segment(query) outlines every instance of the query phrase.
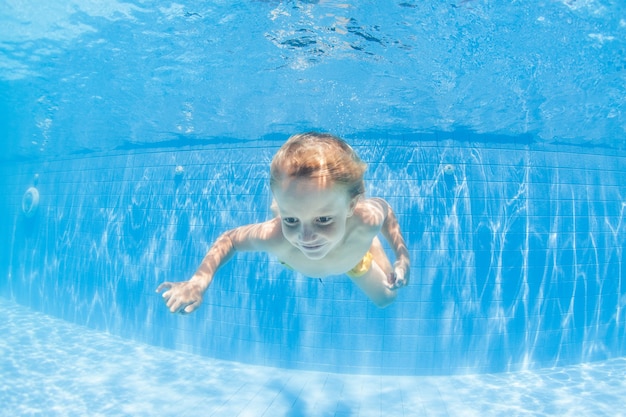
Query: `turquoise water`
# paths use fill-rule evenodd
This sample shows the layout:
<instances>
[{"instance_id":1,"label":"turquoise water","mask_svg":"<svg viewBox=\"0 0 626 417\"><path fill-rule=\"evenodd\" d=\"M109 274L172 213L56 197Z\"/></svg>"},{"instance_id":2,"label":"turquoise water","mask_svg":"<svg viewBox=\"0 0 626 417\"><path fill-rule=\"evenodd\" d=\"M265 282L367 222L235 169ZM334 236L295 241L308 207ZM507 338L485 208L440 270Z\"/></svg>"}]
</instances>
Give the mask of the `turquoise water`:
<instances>
[{"instance_id":1,"label":"turquoise water","mask_svg":"<svg viewBox=\"0 0 626 417\"><path fill-rule=\"evenodd\" d=\"M0 401L8 415L186 415L199 407L208 415L612 415L623 406L626 303L626 228L625 69L626 12L622 2L588 0L525 4L478 1L376 3L372 2L201 2L194 4L99 1L46 2L40 6L9 0L0 5L0 207L0 294L3 325ZM368 164L366 194L387 199L396 210L410 249L412 284L400 292L397 302L385 310L376 309L344 276L313 280L283 268L277 260L262 254L240 254L219 272L200 310L187 317L169 315L155 289L162 280L187 280L219 233L241 224L266 220L269 215L268 162L290 134L315 129L343 136ZM31 187L36 187L40 202L34 208Z\"/></svg>"},{"instance_id":2,"label":"turquoise water","mask_svg":"<svg viewBox=\"0 0 626 417\"><path fill-rule=\"evenodd\" d=\"M320 416L474 416L497 415L535 416L621 416L626 402L626 361L622 358L602 362L528 372L438 377L404 377L364 376L270 368L223 361L161 349L94 331L29 310L4 299L0 311L8 319L0 323L2 335L0 365L8 379L4 379L0 395L5 415L36 416L157 416Z\"/></svg>"},{"instance_id":3,"label":"turquoise water","mask_svg":"<svg viewBox=\"0 0 626 417\"><path fill-rule=\"evenodd\" d=\"M610 359L624 355L624 216L626 189L620 178L626 155L610 149L604 154L577 146L478 142L482 137L465 133L464 140L430 141L423 137L387 138L383 143L365 139L352 140L356 148L370 164L367 176L367 194L385 196L399 215L412 258L411 283L388 309L377 309L345 276L311 279L284 268L277 260L264 254L241 253L220 271L198 312L184 317L169 314L155 289L161 281L185 279L192 274L213 240L226 229L268 218L271 198L267 184L267 161L282 141L262 140L242 146L232 142L179 149L128 150L39 161L23 161L5 170L9 237L4 266L7 278L1 285L3 296L48 314L137 341L220 359L287 368L358 374L403 375L430 375L516 371ZM41 203L35 216L25 217L20 201L36 172ZM176 166L184 167L184 176L176 176Z\"/></svg>"},{"instance_id":4,"label":"turquoise water","mask_svg":"<svg viewBox=\"0 0 626 417\"><path fill-rule=\"evenodd\" d=\"M468 130L482 134L511 136L530 135L541 141L624 147L624 34L626 30L624 4L616 0L568 0L533 3L494 3L482 0L404 1L380 5L374 2L303 1L198 2L194 4L104 0L51 1L37 7L18 0L6 0L0 9L2 112L3 155L49 156L108 150L132 144L156 146L226 138L249 140L316 129L350 137L364 131L391 134Z\"/></svg>"}]
</instances>

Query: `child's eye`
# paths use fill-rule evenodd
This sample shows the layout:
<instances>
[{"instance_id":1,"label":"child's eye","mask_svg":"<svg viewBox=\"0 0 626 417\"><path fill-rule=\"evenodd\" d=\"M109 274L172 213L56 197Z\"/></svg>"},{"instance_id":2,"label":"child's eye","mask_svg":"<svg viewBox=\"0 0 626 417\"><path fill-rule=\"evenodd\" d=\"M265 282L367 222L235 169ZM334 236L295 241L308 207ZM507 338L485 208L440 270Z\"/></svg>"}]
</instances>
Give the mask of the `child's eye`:
<instances>
[{"instance_id":1,"label":"child's eye","mask_svg":"<svg viewBox=\"0 0 626 417\"><path fill-rule=\"evenodd\" d=\"M283 223L288 226L294 226L298 223L298 219L297 218L289 217L285 217L287 218L283 218Z\"/></svg>"},{"instance_id":2,"label":"child's eye","mask_svg":"<svg viewBox=\"0 0 626 417\"><path fill-rule=\"evenodd\" d=\"M321 216L316 219L316 222L320 225L328 225L333 222L333 218L329 216Z\"/></svg>"}]
</instances>

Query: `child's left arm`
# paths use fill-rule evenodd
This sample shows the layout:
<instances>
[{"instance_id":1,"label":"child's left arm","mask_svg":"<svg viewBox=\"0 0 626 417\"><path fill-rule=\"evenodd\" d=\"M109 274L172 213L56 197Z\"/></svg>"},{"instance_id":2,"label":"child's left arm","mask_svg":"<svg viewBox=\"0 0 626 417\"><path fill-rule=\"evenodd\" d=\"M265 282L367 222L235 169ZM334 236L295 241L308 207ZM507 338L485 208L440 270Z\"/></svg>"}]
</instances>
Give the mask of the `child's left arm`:
<instances>
[{"instance_id":1,"label":"child's left arm","mask_svg":"<svg viewBox=\"0 0 626 417\"><path fill-rule=\"evenodd\" d=\"M376 199L384 213L384 221L381 228L381 232L390 245L396 257L393 267L393 275L394 281L391 288L398 288L408 284L410 275L410 264L409 253L405 241L403 237L396 217L390 205L384 199Z\"/></svg>"}]
</instances>

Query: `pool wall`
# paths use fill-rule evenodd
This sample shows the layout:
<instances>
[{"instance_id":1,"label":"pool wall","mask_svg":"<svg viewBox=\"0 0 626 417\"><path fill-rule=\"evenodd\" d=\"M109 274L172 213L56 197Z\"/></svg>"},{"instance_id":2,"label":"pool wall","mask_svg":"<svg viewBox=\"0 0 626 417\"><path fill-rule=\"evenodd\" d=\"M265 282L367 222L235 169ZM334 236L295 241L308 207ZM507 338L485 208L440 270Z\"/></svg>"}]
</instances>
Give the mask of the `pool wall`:
<instances>
[{"instance_id":1,"label":"pool wall","mask_svg":"<svg viewBox=\"0 0 626 417\"><path fill-rule=\"evenodd\" d=\"M397 302L384 310L375 308L345 276L314 280L286 269L266 254L240 253L219 272L200 310L189 316L170 315L155 289L161 281L188 279L213 241L221 232L245 223L269 219L268 161L283 141L225 142L192 147L132 148L110 152L8 161L0 169L4 192L1 223L4 240L0 254L0 295L65 320L155 345L218 358L281 367L355 373L419 375L506 371L576 363L622 356L626 350L626 260L624 255L626 194L626 151L532 142L529 138L488 138L466 134L442 134L374 139L348 138L369 166L366 178L368 195L386 198L396 211L412 257L411 285L400 291ZM36 183L41 203L32 217L23 215L22 202L25 191Z\"/></svg>"}]
</instances>

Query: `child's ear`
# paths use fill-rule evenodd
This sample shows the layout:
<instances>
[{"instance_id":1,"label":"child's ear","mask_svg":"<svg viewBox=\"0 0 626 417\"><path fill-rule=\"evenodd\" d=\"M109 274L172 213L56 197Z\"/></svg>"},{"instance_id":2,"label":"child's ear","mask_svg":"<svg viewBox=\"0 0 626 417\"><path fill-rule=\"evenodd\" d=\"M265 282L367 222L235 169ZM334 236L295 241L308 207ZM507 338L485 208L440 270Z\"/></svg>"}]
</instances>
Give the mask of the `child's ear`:
<instances>
[{"instance_id":1,"label":"child's ear","mask_svg":"<svg viewBox=\"0 0 626 417\"><path fill-rule=\"evenodd\" d=\"M280 215L279 209L275 199L272 199L272 202L270 206L271 211L275 217L279 217Z\"/></svg>"},{"instance_id":2,"label":"child's ear","mask_svg":"<svg viewBox=\"0 0 626 417\"><path fill-rule=\"evenodd\" d=\"M357 196L352 198L350 202L348 217L351 217L353 214L356 207L358 203L362 197L363 196L359 195Z\"/></svg>"}]
</instances>

